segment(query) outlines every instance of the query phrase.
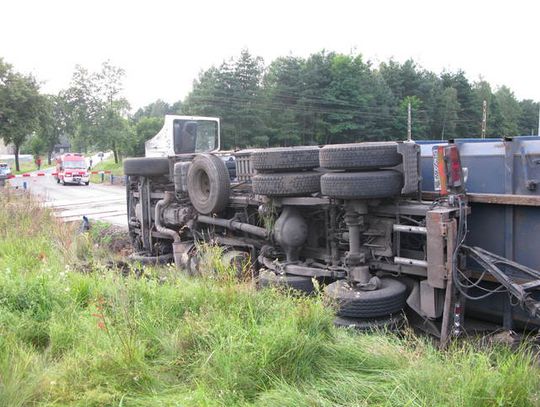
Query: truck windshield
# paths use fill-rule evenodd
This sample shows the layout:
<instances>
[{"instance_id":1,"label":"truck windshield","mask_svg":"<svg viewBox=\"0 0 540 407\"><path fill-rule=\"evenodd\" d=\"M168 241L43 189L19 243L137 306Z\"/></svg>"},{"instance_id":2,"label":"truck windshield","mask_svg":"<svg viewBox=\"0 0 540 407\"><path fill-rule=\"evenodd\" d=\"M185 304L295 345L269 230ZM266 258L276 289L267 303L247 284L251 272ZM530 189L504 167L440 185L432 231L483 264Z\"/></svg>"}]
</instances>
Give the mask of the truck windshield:
<instances>
[{"instance_id":1,"label":"truck windshield","mask_svg":"<svg viewBox=\"0 0 540 407\"><path fill-rule=\"evenodd\" d=\"M86 164L85 161L65 161L64 164L64 168L71 169L84 169L86 168Z\"/></svg>"},{"instance_id":2,"label":"truck windshield","mask_svg":"<svg viewBox=\"0 0 540 407\"><path fill-rule=\"evenodd\" d=\"M206 120L187 120L179 119L173 121L174 137L174 149L176 154L180 154L206 152L214 150L218 148L218 124L216 121Z\"/></svg>"}]
</instances>

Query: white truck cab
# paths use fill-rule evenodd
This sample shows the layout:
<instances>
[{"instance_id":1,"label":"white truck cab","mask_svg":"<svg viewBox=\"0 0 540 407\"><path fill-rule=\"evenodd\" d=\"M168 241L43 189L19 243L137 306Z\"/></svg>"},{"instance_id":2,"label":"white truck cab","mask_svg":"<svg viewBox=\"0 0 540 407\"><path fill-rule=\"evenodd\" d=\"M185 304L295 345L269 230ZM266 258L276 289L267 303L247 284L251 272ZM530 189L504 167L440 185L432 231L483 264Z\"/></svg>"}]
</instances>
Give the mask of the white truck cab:
<instances>
[{"instance_id":1,"label":"white truck cab","mask_svg":"<svg viewBox=\"0 0 540 407\"><path fill-rule=\"evenodd\" d=\"M205 152L216 152L220 150L220 123L219 118L195 116L166 115L163 127L156 135L145 143L145 157L166 157L181 154L189 154Z\"/></svg>"}]
</instances>

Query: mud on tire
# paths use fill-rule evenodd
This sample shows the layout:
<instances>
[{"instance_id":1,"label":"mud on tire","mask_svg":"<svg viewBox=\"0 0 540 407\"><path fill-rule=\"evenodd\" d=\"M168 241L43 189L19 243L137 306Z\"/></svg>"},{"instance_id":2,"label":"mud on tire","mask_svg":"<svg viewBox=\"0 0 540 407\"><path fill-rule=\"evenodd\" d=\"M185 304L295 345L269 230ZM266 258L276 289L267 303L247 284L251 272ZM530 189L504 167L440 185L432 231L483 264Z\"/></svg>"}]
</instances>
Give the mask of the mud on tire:
<instances>
[{"instance_id":1,"label":"mud on tire","mask_svg":"<svg viewBox=\"0 0 540 407\"><path fill-rule=\"evenodd\" d=\"M251 153L251 164L254 169L260 172L267 172L286 171L308 169L312 169L319 166L319 147L289 147L287 148L272 148L257 150Z\"/></svg>"},{"instance_id":2,"label":"mud on tire","mask_svg":"<svg viewBox=\"0 0 540 407\"><path fill-rule=\"evenodd\" d=\"M321 167L329 169L362 170L377 169L387 167L392 167L401 163L402 159L401 155L397 151L397 142L364 142L366 143L343 144L323 146L320 150L319 158Z\"/></svg>"}]
</instances>

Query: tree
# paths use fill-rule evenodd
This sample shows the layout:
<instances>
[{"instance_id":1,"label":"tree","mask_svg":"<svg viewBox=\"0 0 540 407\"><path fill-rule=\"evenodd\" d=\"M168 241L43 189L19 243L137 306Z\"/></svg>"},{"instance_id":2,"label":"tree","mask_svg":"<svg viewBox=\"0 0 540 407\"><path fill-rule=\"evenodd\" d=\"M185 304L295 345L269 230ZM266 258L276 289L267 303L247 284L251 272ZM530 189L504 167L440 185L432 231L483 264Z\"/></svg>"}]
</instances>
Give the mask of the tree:
<instances>
[{"instance_id":1,"label":"tree","mask_svg":"<svg viewBox=\"0 0 540 407\"><path fill-rule=\"evenodd\" d=\"M263 106L262 113L268 129L269 144L284 146L306 143L306 135L302 123L302 108L300 104L299 99L304 87L303 80L303 72L305 61L300 58L292 57L283 57L277 59L270 64L265 74L263 81Z\"/></svg>"},{"instance_id":2,"label":"tree","mask_svg":"<svg viewBox=\"0 0 540 407\"><path fill-rule=\"evenodd\" d=\"M0 136L3 140L5 144L12 144L14 147L16 171L20 171L19 158L20 148L28 137L35 131L39 129L39 120L44 104L43 98L40 94L37 82L33 76L29 75L25 75L15 72L11 66L0 59Z\"/></svg>"},{"instance_id":3,"label":"tree","mask_svg":"<svg viewBox=\"0 0 540 407\"><path fill-rule=\"evenodd\" d=\"M324 50L307 58L303 72L304 91L301 94L300 104L303 111L303 122L305 130L307 133L307 139L318 144L327 144L331 137L328 119L328 112L330 107L327 101L330 100L329 90L332 80L331 68L332 64L331 62L335 54L326 52Z\"/></svg>"},{"instance_id":4,"label":"tree","mask_svg":"<svg viewBox=\"0 0 540 407\"><path fill-rule=\"evenodd\" d=\"M59 141L61 136L64 135L70 131L68 124L69 120L64 99L61 95L46 95L44 101L44 108L41 116L40 117L40 127L38 131L38 136L42 141L44 146L43 151L47 153L48 164L51 165L52 153L55 146Z\"/></svg>"},{"instance_id":5,"label":"tree","mask_svg":"<svg viewBox=\"0 0 540 407\"><path fill-rule=\"evenodd\" d=\"M502 86L495 94L495 102L496 100L498 110L495 116L495 123L498 134L501 137L511 137L519 135L519 129L518 124L521 114L521 108L512 91L507 86Z\"/></svg>"},{"instance_id":6,"label":"tree","mask_svg":"<svg viewBox=\"0 0 540 407\"><path fill-rule=\"evenodd\" d=\"M72 129L71 138L72 143L75 149L86 152L88 148L93 142L92 138L93 134L92 129L96 126L99 113L101 109L101 101L98 96L98 84L96 78L96 74L90 72L84 67L77 65L73 74L69 88L61 94L66 103L66 107L69 118L69 127Z\"/></svg>"},{"instance_id":7,"label":"tree","mask_svg":"<svg viewBox=\"0 0 540 407\"><path fill-rule=\"evenodd\" d=\"M97 143L96 144L103 149L109 149L113 151L115 163L119 163L119 155L121 151L121 147L125 145L128 138L130 129L126 117L130 106L128 101L121 94L123 87L122 82L126 72L121 68L115 67L107 61L102 64L101 72L96 73L96 88L98 91L98 100L101 102L97 125L98 132L95 134Z\"/></svg>"},{"instance_id":8,"label":"tree","mask_svg":"<svg viewBox=\"0 0 540 407\"><path fill-rule=\"evenodd\" d=\"M97 72L90 72L81 66L77 66L72 78L70 88L64 93L71 119L70 126L74 129L73 140L76 147L84 151L91 146L98 146L103 149L109 149L113 151L115 162L118 163L121 146L125 146L125 142L129 137L129 127L125 119L129 108L129 102L121 95L123 88L122 82L126 72L123 69L112 65L107 61L102 64L101 70Z\"/></svg>"},{"instance_id":9,"label":"tree","mask_svg":"<svg viewBox=\"0 0 540 407\"><path fill-rule=\"evenodd\" d=\"M46 149L46 145L44 140L36 134L32 134L28 140L26 141L25 146L28 150L34 157L35 158L45 152Z\"/></svg>"},{"instance_id":10,"label":"tree","mask_svg":"<svg viewBox=\"0 0 540 407\"><path fill-rule=\"evenodd\" d=\"M144 156L145 152L145 142L157 134L164 124L164 117L142 117L139 121L134 124L134 129L132 133L132 138L130 141L128 151L131 156Z\"/></svg>"},{"instance_id":11,"label":"tree","mask_svg":"<svg viewBox=\"0 0 540 407\"><path fill-rule=\"evenodd\" d=\"M221 117L222 145L226 148L244 147L250 145L268 145L268 137L262 110L263 102L261 86L264 67L261 57L253 57L247 50L243 50L238 59L224 62L218 67L212 67L208 70L200 74L198 79L194 83L193 89L184 102L183 109L188 114L214 116Z\"/></svg>"},{"instance_id":12,"label":"tree","mask_svg":"<svg viewBox=\"0 0 540 407\"><path fill-rule=\"evenodd\" d=\"M403 105L404 99L413 97L416 99L411 99L416 106L413 106L414 119L413 120L413 133L417 139L419 135L423 138L429 138L432 134L436 134L440 133L441 123L435 119L436 115L437 102L437 98L442 89L442 81L434 73L426 71L420 67L411 59L410 59L401 64L391 59L388 63L381 63L379 66L379 73L390 89L393 95L393 102L395 107L392 111L393 115L392 137L400 139L404 137L406 133L406 128L403 124L404 122L406 127L406 110L408 101Z\"/></svg>"},{"instance_id":13,"label":"tree","mask_svg":"<svg viewBox=\"0 0 540 407\"><path fill-rule=\"evenodd\" d=\"M420 98L416 96L406 96L400 103L395 125L398 132L396 136L397 139L406 139L407 135L408 109L409 102L411 106L412 127L411 131L413 139L425 139L428 126L426 122L421 120L416 119L417 114L416 113L422 110L422 102Z\"/></svg>"},{"instance_id":14,"label":"tree","mask_svg":"<svg viewBox=\"0 0 540 407\"><path fill-rule=\"evenodd\" d=\"M457 135L456 131L458 119L458 114L460 110L460 106L457 95L457 91L454 87L449 87L444 89L441 95L439 104L440 108L439 113L439 118L441 125L441 140L455 138Z\"/></svg>"},{"instance_id":15,"label":"tree","mask_svg":"<svg viewBox=\"0 0 540 407\"><path fill-rule=\"evenodd\" d=\"M133 120L136 122L145 117L151 117L162 118L168 114L182 114L182 102L178 101L171 105L161 99L157 99L157 100L142 108L139 108L133 116Z\"/></svg>"},{"instance_id":16,"label":"tree","mask_svg":"<svg viewBox=\"0 0 540 407\"><path fill-rule=\"evenodd\" d=\"M538 135L539 116L539 112L540 104L533 101L534 100L527 99L519 102L521 113L518 123L518 131L520 135L531 135L535 134Z\"/></svg>"},{"instance_id":17,"label":"tree","mask_svg":"<svg viewBox=\"0 0 540 407\"><path fill-rule=\"evenodd\" d=\"M411 101L414 138L450 138L475 136L480 133L483 99L488 102L488 134L495 136L519 132L530 133L536 115L533 102L519 102L517 111L509 98L502 93L497 98L484 80L471 84L463 71L436 73L425 70L410 59L402 63L392 60L381 63L377 69L359 55L320 51L304 59L292 56L277 58L265 68L260 58L254 57L244 50L239 58L226 61L201 73L183 104L185 113L221 117L224 146L258 146L338 143L355 141L404 139L407 129L407 106ZM517 131L514 125L518 113Z\"/></svg>"},{"instance_id":18,"label":"tree","mask_svg":"<svg viewBox=\"0 0 540 407\"><path fill-rule=\"evenodd\" d=\"M483 106L484 100L486 103L486 136L497 136L494 132L494 121L491 119L495 117L495 112L497 111L497 107L493 93L490 84L486 81L481 78L481 79L473 84L473 92L475 101L475 105L479 107L479 108ZM481 133L481 122L479 122L478 127L477 133Z\"/></svg>"},{"instance_id":19,"label":"tree","mask_svg":"<svg viewBox=\"0 0 540 407\"><path fill-rule=\"evenodd\" d=\"M471 85L466 77L464 72L460 70L456 73L443 73L441 76L444 88L453 87L457 93L457 101L459 105L458 118L456 122L456 128L455 132L457 137L469 137L478 134L478 129L481 122L482 105L477 105Z\"/></svg>"}]
</instances>

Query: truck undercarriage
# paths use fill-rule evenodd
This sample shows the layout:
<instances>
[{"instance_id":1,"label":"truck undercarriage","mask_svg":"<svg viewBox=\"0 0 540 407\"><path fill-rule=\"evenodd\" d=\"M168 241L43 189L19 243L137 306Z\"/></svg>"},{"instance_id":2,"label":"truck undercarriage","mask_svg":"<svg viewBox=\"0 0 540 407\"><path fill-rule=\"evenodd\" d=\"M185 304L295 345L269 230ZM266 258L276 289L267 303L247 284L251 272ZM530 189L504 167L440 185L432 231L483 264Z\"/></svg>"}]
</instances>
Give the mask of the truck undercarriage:
<instances>
[{"instance_id":1,"label":"truck undercarriage","mask_svg":"<svg viewBox=\"0 0 540 407\"><path fill-rule=\"evenodd\" d=\"M202 127L205 118L172 117L170 124L172 150L163 157L158 156L125 160L129 233L138 259L148 262L173 261L189 273L196 274L198 267L198 242L209 242L222 246L224 261L232 265L250 264L260 286L283 286L309 293L313 291L316 280L336 306L336 313L340 324L360 327L394 323L405 309L410 320L439 337L443 344L463 331L463 316L469 302L475 299L474 291L480 289L484 297L505 291L526 310L528 327L539 325L540 310L533 290L540 285L540 273L480 249L465 246L470 211L457 149L450 147L437 150L439 155L435 161L441 193L430 201L421 199L420 146L410 142L360 143L319 147L281 148L219 152L219 141L201 143L209 148L198 150L198 138L208 137L208 125ZM516 281L508 277L507 267L517 271L534 281ZM479 277L469 263L484 271ZM499 284L491 289L489 278Z\"/></svg>"}]
</instances>

